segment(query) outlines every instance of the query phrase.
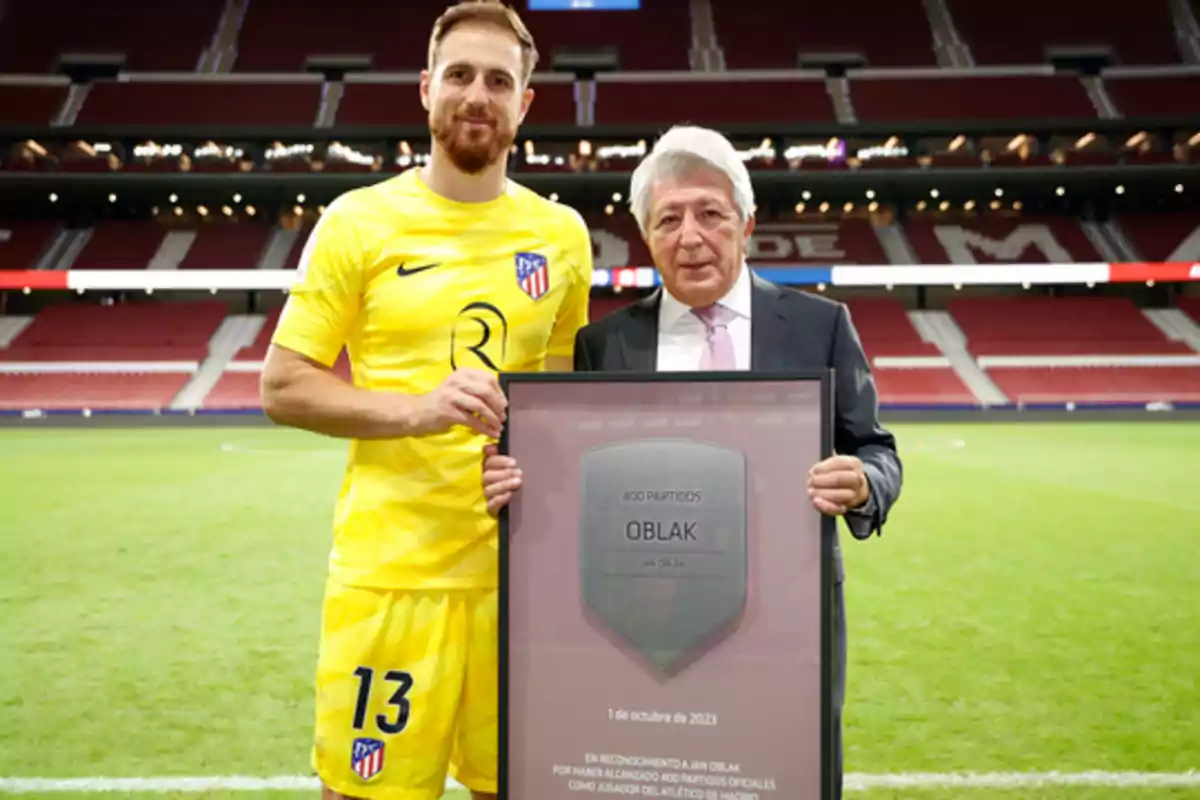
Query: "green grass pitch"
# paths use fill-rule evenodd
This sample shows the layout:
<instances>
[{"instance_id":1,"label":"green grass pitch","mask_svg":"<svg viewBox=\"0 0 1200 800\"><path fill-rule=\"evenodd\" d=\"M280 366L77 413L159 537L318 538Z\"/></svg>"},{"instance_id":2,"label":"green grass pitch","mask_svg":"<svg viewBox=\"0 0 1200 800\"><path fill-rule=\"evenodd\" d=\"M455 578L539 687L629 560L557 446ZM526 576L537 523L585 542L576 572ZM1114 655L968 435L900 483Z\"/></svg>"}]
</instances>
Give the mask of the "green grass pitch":
<instances>
[{"instance_id":1,"label":"green grass pitch","mask_svg":"<svg viewBox=\"0 0 1200 800\"><path fill-rule=\"evenodd\" d=\"M906 466L905 493L881 539L858 543L844 533L850 627L850 665L845 737L847 770L855 773L1085 771L1186 772L1200 763L1200 423L895 424ZM139 777L183 775L307 775L313 662L332 505L346 455L344 442L265 427L120 430L0 429L0 777ZM1093 800L1200 797L1200 788L874 789L856 796L929 800L1042 797ZM261 792L202 795L208 797L302 797Z\"/></svg>"}]
</instances>

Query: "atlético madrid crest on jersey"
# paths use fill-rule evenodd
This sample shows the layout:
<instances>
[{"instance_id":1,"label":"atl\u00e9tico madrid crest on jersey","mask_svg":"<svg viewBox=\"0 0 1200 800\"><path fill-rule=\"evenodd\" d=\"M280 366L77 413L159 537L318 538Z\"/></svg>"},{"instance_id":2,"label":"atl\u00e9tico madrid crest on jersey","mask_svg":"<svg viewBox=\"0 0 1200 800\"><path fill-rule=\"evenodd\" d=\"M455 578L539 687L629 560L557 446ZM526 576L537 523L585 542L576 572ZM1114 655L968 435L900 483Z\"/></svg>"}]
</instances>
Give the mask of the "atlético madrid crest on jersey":
<instances>
[{"instance_id":1,"label":"atl\u00e9tico madrid crest on jersey","mask_svg":"<svg viewBox=\"0 0 1200 800\"><path fill-rule=\"evenodd\" d=\"M368 738L357 738L353 740L351 763L353 771L364 781L370 780L382 770L384 762L384 741Z\"/></svg>"},{"instance_id":2,"label":"atl\u00e9tico madrid crest on jersey","mask_svg":"<svg viewBox=\"0 0 1200 800\"><path fill-rule=\"evenodd\" d=\"M517 253L515 257L516 275L518 283L523 291L534 300L538 299L549 290L549 271L546 257L535 253Z\"/></svg>"}]
</instances>

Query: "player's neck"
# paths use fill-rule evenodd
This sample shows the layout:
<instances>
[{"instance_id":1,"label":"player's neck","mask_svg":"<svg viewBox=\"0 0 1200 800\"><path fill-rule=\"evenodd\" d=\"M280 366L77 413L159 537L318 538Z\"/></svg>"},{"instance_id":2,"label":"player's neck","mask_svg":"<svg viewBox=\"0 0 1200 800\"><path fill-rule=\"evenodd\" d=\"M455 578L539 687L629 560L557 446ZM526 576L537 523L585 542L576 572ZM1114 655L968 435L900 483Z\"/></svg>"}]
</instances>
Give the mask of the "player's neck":
<instances>
[{"instance_id":1,"label":"player's neck","mask_svg":"<svg viewBox=\"0 0 1200 800\"><path fill-rule=\"evenodd\" d=\"M428 188L439 195L453 201L466 203L487 202L496 199L504 192L506 184L506 160L502 159L478 174L470 175L459 170L440 147L435 146L428 163L421 168L421 178Z\"/></svg>"}]
</instances>

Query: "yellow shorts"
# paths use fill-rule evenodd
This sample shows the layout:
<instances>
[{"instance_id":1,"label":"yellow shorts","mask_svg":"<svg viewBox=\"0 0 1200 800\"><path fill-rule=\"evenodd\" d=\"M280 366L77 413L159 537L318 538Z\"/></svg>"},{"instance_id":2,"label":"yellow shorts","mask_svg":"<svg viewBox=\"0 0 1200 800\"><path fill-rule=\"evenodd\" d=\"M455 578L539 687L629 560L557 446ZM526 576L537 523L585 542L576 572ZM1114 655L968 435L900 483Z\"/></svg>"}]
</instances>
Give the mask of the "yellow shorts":
<instances>
[{"instance_id":1,"label":"yellow shorts","mask_svg":"<svg viewBox=\"0 0 1200 800\"><path fill-rule=\"evenodd\" d=\"M331 579L326 588L316 682L316 725L312 764L325 786L347 796L408 800L433 800L443 795L447 774L476 792L497 792L498 698L498 597L496 589L415 591L376 590L343 586Z\"/></svg>"}]
</instances>

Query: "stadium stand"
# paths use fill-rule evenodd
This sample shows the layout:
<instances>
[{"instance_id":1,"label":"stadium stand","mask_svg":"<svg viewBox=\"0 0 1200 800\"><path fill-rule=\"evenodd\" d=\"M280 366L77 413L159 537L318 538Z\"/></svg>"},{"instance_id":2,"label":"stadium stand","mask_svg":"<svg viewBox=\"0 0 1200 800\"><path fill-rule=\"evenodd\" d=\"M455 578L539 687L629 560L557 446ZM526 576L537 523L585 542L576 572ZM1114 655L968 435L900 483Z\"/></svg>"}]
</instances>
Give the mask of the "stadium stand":
<instances>
[{"instance_id":1,"label":"stadium stand","mask_svg":"<svg viewBox=\"0 0 1200 800\"><path fill-rule=\"evenodd\" d=\"M799 54L861 53L871 66L934 66L936 62L930 29L920 0L863 0L853 3L823 5L820 14L806 14L782 20L778 7L767 3L748 3L737 0L715 0L712 4L717 39L724 51L726 68L733 70L754 69L795 69L799 64Z\"/></svg>"},{"instance_id":2,"label":"stadium stand","mask_svg":"<svg viewBox=\"0 0 1200 800\"><path fill-rule=\"evenodd\" d=\"M300 76L304 83L274 81L219 83L116 82L104 81L93 84L75 122L77 126L106 125L219 126L224 125L268 125L313 126L321 104L322 85L318 76Z\"/></svg>"},{"instance_id":3,"label":"stadium stand","mask_svg":"<svg viewBox=\"0 0 1200 800\"><path fill-rule=\"evenodd\" d=\"M1135 14L1123 3L1095 3L1088 0L1046 0L1037 5L1036 14L1014 13L1014 8L1005 3L974 0L947 0L947 5L960 34L970 47L977 64L1035 64L1047 61L1047 47L1111 47L1119 64L1154 64L1179 63L1180 57L1168 4L1165 0L1138 4Z\"/></svg>"},{"instance_id":4,"label":"stadium stand","mask_svg":"<svg viewBox=\"0 0 1200 800\"><path fill-rule=\"evenodd\" d=\"M52 304L37 314L32 323L5 348L0 350L0 361L69 364L87 362L175 362L180 368L193 367L207 356L209 343L229 311L227 306L219 301L172 301L102 305L86 302Z\"/></svg>"},{"instance_id":5,"label":"stadium stand","mask_svg":"<svg viewBox=\"0 0 1200 800\"><path fill-rule=\"evenodd\" d=\"M1147 319L1130 299L1123 297L968 297L951 299L946 305L966 337L969 351L976 356L996 356L1159 355L1196 352L1183 343L1171 341Z\"/></svg>"},{"instance_id":6,"label":"stadium stand","mask_svg":"<svg viewBox=\"0 0 1200 800\"><path fill-rule=\"evenodd\" d=\"M196 0L186 3L159 3L152 0L121 3L122 9L110 3L89 3L76 0L7 0L0 23L0 73L49 73L56 69L63 54L120 54L127 69L142 71L189 71L195 69L216 28L224 4L218 0Z\"/></svg>"},{"instance_id":7,"label":"stadium stand","mask_svg":"<svg viewBox=\"0 0 1200 800\"><path fill-rule=\"evenodd\" d=\"M7 222L0 222L0 269L16 270L33 269L48 247L61 226L60 221L49 219L35 219L33 220L11 220Z\"/></svg>"},{"instance_id":8,"label":"stadium stand","mask_svg":"<svg viewBox=\"0 0 1200 800\"><path fill-rule=\"evenodd\" d=\"M52 123L67 96L68 86L64 85L0 85L0 125L42 125Z\"/></svg>"},{"instance_id":9,"label":"stadium stand","mask_svg":"<svg viewBox=\"0 0 1200 800\"><path fill-rule=\"evenodd\" d=\"M1095 119L1098 115L1079 79L1071 76L1000 76L948 77L930 73L921 78L880 77L873 79L860 76L852 77L850 90L858 120L866 122L900 122L966 119L1068 118Z\"/></svg>"},{"instance_id":10,"label":"stadium stand","mask_svg":"<svg viewBox=\"0 0 1200 800\"><path fill-rule=\"evenodd\" d=\"M958 264L991 263L1059 263L1103 261L1077 221L1068 218L1047 216L1024 216L1017 218L994 216L954 219L923 216L910 218L904 224L905 234L920 261L927 264L950 263Z\"/></svg>"},{"instance_id":11,"label":"stadium stand","mask_svg":"<svg viewBox=\"0 0 1200 800\"><path fill-rule=\"evenodd\" d=\"M1171 262L1200 261L1200 214L1182 212L1144 213L1125 213L1118 218L1119 226L1133 246L1135 259L1156 262Z\"/></svg>"},{"instance_id":12,"label":"stadium stand","mask_svg":"<svg viewBox=\"0 0 1200 800\"><path fill-rule=\"evenodd\" d=\"M598 76L595 97L595 118L597 123L619 125L643 123L667 126L683 119L701 125L747 122L823 122L835 119L833 104L822 78L810 76L804 78L750 79L731 74L722 79L715 76L697 74L694 79L679 78L648 83L643 80L626 80L637 76L607 74Z\"/></svg>"},{"instance_id":13,"label":"stadium stand","mask_svg":"<svg viewBox=\"0 0 1200 800\"><path fill-rule=\"evenodd\" d=\"M1107 209L1111 185L1089 188L1095 202L1052 208L1053 186L1076 165L1152 164L1170 169L1200 162L1200 73L1180 55L1200 48L1192 10L1160 0L1129 10L1075 0L1046 0L1033 14L971 0L860 0L790 15L777 4L660 0L634 12L523 12L542 53L528 126L551 126L597 140L592 152L558 134L513 159L521 174L564 180L588 171L625 173L636 161L631 145L678 121L735 129L763 186L793 185L791 198L763 200L747 257L764 276L847 301L872 364L884 404L909 406L1111 402L1200 402L1200 300L1146 280L1079 298L1039 286L1009 295L927 298L922 287L893 290L885 271L863 296L829 278L831 268L906 268L911 264L1107 270L1111 263L1200 281L1200 221L1191 180L1169 178L1131 205ZM141 193L141 211L102 212L107 186L96 189L92 208L26 218L13 210L0 227L0 270L33 270L42 281L62 273L295 270L324 196L293 212L296 188L269 191L256 216L230 200L244 173L375 172L379 178L417 164L426 142L396 140L392 128L425 126L416 90L430 23L448 0L415 0L401 4L198 0L185 6L127 0L101 7L78 0L0 1L0 128L23 131L0 150L0 170L68 173L217 172L229 188L219 200L165 200L176 188ZM91 292L30 311L15 294L0 322L0 408L256 408L261 365L282 297L273 292L229 293L205 302ZM596 289L591 312L597 318L641 295L652 259L623 200L594 194L576 204L591 228L596 266L608 281L634 290ZM831 170L847 174L880 169L878 211L866 212L864 195L831 203L805 176ZM1044 177L1021 180L1043 194L1026 213L1007 195L1001 211L992 174L1008 167L1051 168ZM1052 64L1048 47L1111 47L1112 58L1095 76ZM125 60L121 75L66 78L62 57L114 55ZM617 68L575 75L555 69L555 59L572 51L616 55ZM940 166L958 167L937 195L899 197L906 178ZM154 157L136 153L172 143L165 130L188 140L213 135L203 151ZM322 74L310 57L369 56L367 70ZM1001 127L1003 136L928 136L921 124ZM353 159L305 150L304 135L319 143L331 132L357 150ZM1009 131L1024 122L1069 124L1069 135L1033 134L1019 147ZM146 131L147 144L125 131L109 143L82 141L86 133L128 127ZM1129 133L1082 134L1126 119L1146 131L1137 145ZM589 134L591 126L636 131L619 146ZM285 126L291 130L244 145L241 131ZM899 129L881 148L888 132L855 140L857 124ZM45 127L45 143L25 139L24 126ZM963 207L964 189L979 196L977 212ZM1193 124L1163 133L1163 123L1196 118ZM815 133L791 137L774 131L798 126ZM336 370L350 376L345 353ZM827 73L822 58L843 64Z\"/></svg>"},{"instance_id":14,"label":"stadium stand","mask_svg":"<svg viewBox=\"0 0 1200 800\"><path fill-rule=\"evenodd\" d=\"M162 227L150 220L108 220L87 230L87 240L82 249L68 267L76 270L99 269L141 269L147 267L158 251L165 233Z\"/></svg>"}]
</instances>

